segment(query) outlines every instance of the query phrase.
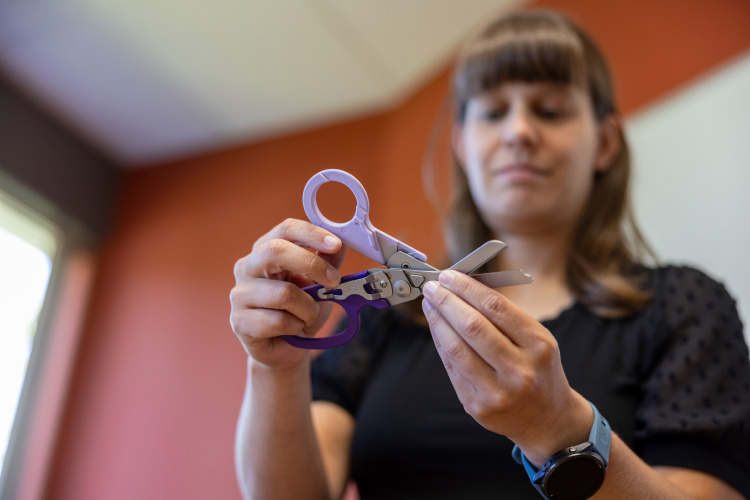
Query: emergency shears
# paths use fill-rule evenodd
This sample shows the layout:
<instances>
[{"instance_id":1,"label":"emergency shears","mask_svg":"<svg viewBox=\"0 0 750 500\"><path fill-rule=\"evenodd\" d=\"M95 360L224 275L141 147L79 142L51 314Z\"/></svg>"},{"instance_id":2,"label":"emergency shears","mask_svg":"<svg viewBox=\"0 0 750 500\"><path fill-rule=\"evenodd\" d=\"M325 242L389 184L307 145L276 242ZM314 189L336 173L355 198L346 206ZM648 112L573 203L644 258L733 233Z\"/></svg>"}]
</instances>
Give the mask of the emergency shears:
<instances>
[{"instance_id":1,"label":"emergency shears","mask_svg":"<svg viewBox=\"0 0 750 500\"><path fill-rule=\"evenodd\" d=\"M363 185L352 175L342 170L328 169L315 174L307 183L303 192L303 204L307 217L313 224L326 229L340 238L344 244L386 267L370 269L342 277L340 284L334 288L326 288L321 285L313 285L302 289L318 301L332 301L342 306L349 318L345 330L330 336L313 338L288 335L282 337L292 346L309 349L325 349L342 345L353 339L358 332L360 324L359 312L365 305L380 309L413 300L421 296L423 287L427 282L438 280L441 271L427 263L426 255L395 238L375 228L369 220L369 200ZM491 288L495 288L532 283L533 279L530 275L520 270L504 271L480 274L471 274L508 246L500 240L489 240L449 268L469 275ZM355 214L348 223L336 223L323 216L317 205L317 194L320 187L329 182L338 182L348 187L356 198Z\"/></svg>"}]
</instances>

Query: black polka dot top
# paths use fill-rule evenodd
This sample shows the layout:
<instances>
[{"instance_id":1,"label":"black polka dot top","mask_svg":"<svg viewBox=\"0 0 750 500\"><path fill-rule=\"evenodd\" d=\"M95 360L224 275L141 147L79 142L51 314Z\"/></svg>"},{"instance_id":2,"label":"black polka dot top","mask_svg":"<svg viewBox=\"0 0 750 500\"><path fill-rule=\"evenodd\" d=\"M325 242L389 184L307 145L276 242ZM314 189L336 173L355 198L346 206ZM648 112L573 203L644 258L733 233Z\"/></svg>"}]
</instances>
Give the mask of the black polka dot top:
<instances>
[{"instance_id":1,"label":"black polka dot top","mask_svg":"<svg viewBox=\"0 0 750 500\"><path fill-rule=\"evenodd\" d=\"M646 270L653 299L644 309L627 318L611 319L601 318L578 303L544 324L557 339L565 374L570 386L596 405L622 440L648 464L673 466L701 471L724 480L750 498L750 357L735 302L722 284L691 267L667 266ZM510 456L512 442L486 430L469 416L458 399L433 344L429 329L390 309L363 309L361 331L350 344L324 352L313 364L313 398L335 402L355 416L357 424L352 445L351 468L363 498L394 498L393 491L404 493L413 484L413 498L496 498L499 490L505 499L539 497L529 486L527 477ZM477 489L467 495L467 484Z\"/></svg>"}]
</instances>

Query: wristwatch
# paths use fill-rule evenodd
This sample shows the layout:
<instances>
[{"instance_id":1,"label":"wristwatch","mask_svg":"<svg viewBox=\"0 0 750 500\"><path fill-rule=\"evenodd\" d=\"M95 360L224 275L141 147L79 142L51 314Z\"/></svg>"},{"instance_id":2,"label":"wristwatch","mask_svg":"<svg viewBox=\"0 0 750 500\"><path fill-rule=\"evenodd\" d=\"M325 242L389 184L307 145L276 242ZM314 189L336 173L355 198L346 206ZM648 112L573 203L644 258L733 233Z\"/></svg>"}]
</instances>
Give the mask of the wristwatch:
<instances>
[{"instance_id":1,"label":"wristwatch","mask_svg":"<svg viewBox=\"0 0 750 500\"><path fill-rule=\"evenodd\" d=\"M588 441L575 446L568 447L551 456L538 471L527 459L518 446L514 446L512 455L516 462L523 465L533 485L544 498L551 500L583 500L588 498L598 491L603 483L607 469L611 439L611 429L608 423L593 404L589 402L594 414L594 422L592 426Z\"/></svg>"}]
</instances>

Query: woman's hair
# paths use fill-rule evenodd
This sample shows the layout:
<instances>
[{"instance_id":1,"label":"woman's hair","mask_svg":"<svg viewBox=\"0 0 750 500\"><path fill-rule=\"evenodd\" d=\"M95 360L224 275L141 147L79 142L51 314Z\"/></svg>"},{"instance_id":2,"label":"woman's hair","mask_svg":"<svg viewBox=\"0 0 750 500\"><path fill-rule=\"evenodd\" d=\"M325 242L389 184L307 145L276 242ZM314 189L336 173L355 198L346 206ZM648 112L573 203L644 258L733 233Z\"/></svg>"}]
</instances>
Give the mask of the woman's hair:
<instances>
[{"instance_id":1,"label":"woman's hair","mask_svg":"<svg viewBox=\"0 0 750 500\"><path fill-rule=\"evenodd\" d=\"M601 121L611 114L617 114L610 73L603 55L588 35L563 16L550 11L525 11L504 16L489 25L468 43L460 55L454 72L453 87L454 121L462 125L468 100L481 93L495 88L505 81L536 82L549 82L578 85L588 91L596 119ZM610 167L595 176L590 196L582 214L567 263L566 276L568 284L579 302L603 317L622 317L637 311L650 299L650 294L643 289L643 275L636 272L643 257L654 257L635 223L629 200L630 156L625 138L620 131L622 146ZM454 156L454 201L446 219L446 234L450 258L455 261L492 237L490 230L483 221L472 198L464 172Z\"/></svg>"}]
</instances>

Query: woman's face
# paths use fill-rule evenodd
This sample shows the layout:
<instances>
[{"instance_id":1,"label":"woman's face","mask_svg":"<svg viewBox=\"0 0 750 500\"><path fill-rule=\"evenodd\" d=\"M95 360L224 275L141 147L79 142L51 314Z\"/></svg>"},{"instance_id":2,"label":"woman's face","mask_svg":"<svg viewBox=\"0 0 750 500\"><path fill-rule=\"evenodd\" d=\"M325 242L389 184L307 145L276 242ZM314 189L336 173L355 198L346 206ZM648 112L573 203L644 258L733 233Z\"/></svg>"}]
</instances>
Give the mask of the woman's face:
<instances>
[{"instance_id":1,"label":"woman's face","mask_svg":"<svg viewBox=\"0 0 750 500\"><path fill-rule=\"evenodd\" d=\"M528 233L558 229L573 229L589 196L595 172L607 168L608 162L602 152L600 127L594 116L590 99L585 90L577 86L546 83L512 83L504 84L492 91L475 96L468 101L463 125L455 130L454 145L467 177L476 205L489 227L499 236L507 232Z\"/></svg>"}]
</instances>

